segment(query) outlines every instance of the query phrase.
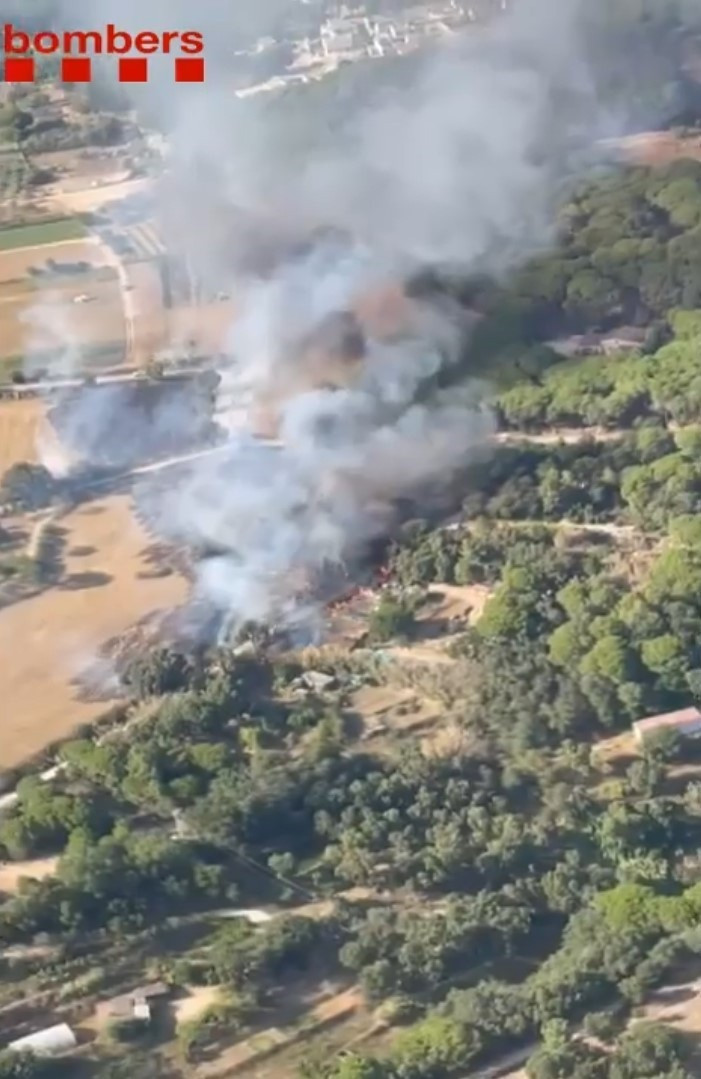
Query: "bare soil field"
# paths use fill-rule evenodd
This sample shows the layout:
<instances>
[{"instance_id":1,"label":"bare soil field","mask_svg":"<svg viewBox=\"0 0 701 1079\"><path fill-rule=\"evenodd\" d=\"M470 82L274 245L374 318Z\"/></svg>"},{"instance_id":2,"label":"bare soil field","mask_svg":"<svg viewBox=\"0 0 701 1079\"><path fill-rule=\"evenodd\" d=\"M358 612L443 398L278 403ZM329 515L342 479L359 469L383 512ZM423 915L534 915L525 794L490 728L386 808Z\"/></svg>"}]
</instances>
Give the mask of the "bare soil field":
<instances>
[{"instance_id":1,"label":"bare soil field","mask_svg":"<svg viewBox=\"0 0 701 1079\"><path fill-rule=\"evenodd\" d=\"M125 264L124 270L127 282L129 303L130 304L134 338L134 347L133 362L139 366L146 366L167 344L167 318L163 303L163 293L158 267L155 260Z\"/></svg>"},{"instance_id":2,"label":"bare soil field","mask_svg":"<svg viewBox=\"0 0 701 1079\"><path fill-rule=\"evenodd\" d=\"M44 405L41 400L28 398L15 401L0 401L0 477L13 465L22 461L35 462L37 458L38 436L44 415Z\"/></svg>"},{"instance_id":3,"label":"bare soil field","mask_svg":"<svg viewBox=\"0 0 701 1079\"><path fill-rule=\"evenodd\" d=\"M362 739L368 740L374 730L386 728L389 733L405 733L420 729L438 718L442 708L438 702L425 700L415 690L397 685L386 684L378 686L365 685L352 694L349 703L349 712L361 719L363 727Z\"/></svg>"},{"instance_id":4,"label":"bare soil field","mask_svg":"<svg viewBox=\"0 0 701 1079\"><path fill-rule=\"evenodd\" d=\"M103 266L107 264L104 254L99 245L94 239L86 238L49 244L12 249L0 252L0 283L11 282L17 287L21 282L27 288L35 288L37 283L27 276L31 267L44 268L49 257L59 263L87 262L94 266Z\"/></svg>"},{"instance_id":5,"label":"bare soil field","mask_svg":"<svg viewBox=\"0 0 701 1079\"><path fill-rule=\"evenodd\" d=\"M460 622L474 625L481 616L492 591L488 586L478 584L466 586L448 585L439 584L430 586L430 598L429 603L419 616L418 621L424 623Z\"/></svg>"},{"instance_id":6,"label":"bare soil field","mask_svg":"<svg viewBox=\"0 0 701 1079\"><path fill-rule=\"evenodd\" d=\"M199 352L222 352L227 350L231 329L236 316L234 304L230 301L225 301L196 306L180 307L166 312L167 344L175 350L185 348L189 345Z\"/></svg>"},{"instance_id":7,"label":"bare soil field","mask_svg":"<svg viewBox=\"0 0 701 1079\"><path fill-rule=\"evenodd\" d=\"M0 666L0 698L3 702L3 737L0 752L0 768L8 769L25 761L56 740L68 737L80 724L94 720L108 706L103 702L80 700L76 680L94 666L101 646L153 611L172 608L185 600L187 583L178 576L139 578L150 566L145 557L150 541L133 516L129 496L114 496L80 507L66 515L59 523L65 531L65 573L59 586L0 612L0 656L8 657ZM104 671L108 693L110 671Z\"/></svg>"},{"instance_id":8,"label":"bare soil field","mask_svg":"<svg viewBox=\"0 0 701 1079\"><path fill-rule=\"evenodd\" d=\"M53 875L56 871L58 857L49 857L42 859L36 859L22 862L6 863L0 863L0 893L12 893L16 891L22 878L30 878L36 880L40 880Z\"/></svg>"},{"instance_id":9,"label":"bare soil field","mask_svg":"<svg viewBox=\"0 0 701 1079\"><path fill-rule=\"evenodd\" d=\"M173 1002L173 1008L176 1024L181 1025L186 1022L196 1019L208 1008L218 1003L221 997L221 989L217 986L194 986L188 988L186 996Z\"/></svg>"},{"instance_id":10,"label":"bare soil field","mask_svg":"<svg viewBox=\"0 0 701 1079\"><path fill-rule=\"evenodd\" d=\"M125 338L125 323L122 296L118 280L92 281L85 288L90 300L80 304L74 303L77 288L75 280L58 283L45 289L23 293L16 291L16 285L7 285L0 292L0 309L3 326L0 358L47 351L64 350L67 354L67 363L71 363L68 351L74 341L77 361L78 345L91 346L119 345Z\"/></svg>"},{"instance_id":11,"label":"bare soil field","mask_svg":"<svg viewBox=\"0 0 701 1079\"><path fill-rule=\"evenodd\" d=\"M111 202L120 200L146 190L151 183L149 179L128 179L128 173L122 170L118 173L105 177L106 182L95 188L85 186L85 178L75 184L62 181L56 188L53 194L54 201L59 203L64 212L70 212L78 214L94 212L103 208Z\"/></svg>"},{"instance_id":12,"label":"bare soil field","mask_svg":"<svg viewBox=\"0 0 701 1079\"><path fill-rule=\"evenodd\" d=\"M648 1021L663 1022L690 1036L692 1043L696 1044L695 1061L696 1067L692 1069L692 1074L698 1074L701 1032L701 981L698 966L688 974L686 979L657 991L648 1000L640 1011L638 1018Z\"/></svg>"},{"instance_id":13,"label":"bare soil field","mask_svg":"<svg viewBox=\"0 0 701 1079\"><path fill-rule=\"evenodd\" d=\"M618 151L628 160L636 164L655 166L663 166L683 157L701 159L701 135L683 136L670 131L642 133L615 140L605 140L603 145Z\"/></svg>"}]
</instances>

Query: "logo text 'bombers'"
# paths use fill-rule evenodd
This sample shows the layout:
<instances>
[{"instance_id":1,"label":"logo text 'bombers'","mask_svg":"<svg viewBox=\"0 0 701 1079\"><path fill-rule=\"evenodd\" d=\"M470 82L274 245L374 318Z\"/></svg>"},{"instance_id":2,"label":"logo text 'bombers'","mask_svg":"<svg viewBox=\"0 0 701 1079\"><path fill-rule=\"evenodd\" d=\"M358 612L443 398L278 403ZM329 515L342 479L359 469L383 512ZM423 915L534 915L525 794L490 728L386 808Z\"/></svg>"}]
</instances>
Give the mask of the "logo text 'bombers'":
<instances>
[{"instance_id":1,"label":"logo text 'bombers'","mask_svg":"<svg viewBox=\"0 0 701 1079\"><path fill-rule=\"evenodd\" d=\"M61 60L61 79L66 82L90 82L92 78L92 55L118 56L118 76L120 82L147 82L149 77L149 55L169 55L173 57L174 78L176 82L204 82L205 72L203 35L196 31L145 31L130 33L120 30L113 24L108 24L103 31L42 31L31 34L6 22L3 27L4 69L4 82L34 82L36 77L36 56L59 56Z\"/></svg>"}]
</instances>

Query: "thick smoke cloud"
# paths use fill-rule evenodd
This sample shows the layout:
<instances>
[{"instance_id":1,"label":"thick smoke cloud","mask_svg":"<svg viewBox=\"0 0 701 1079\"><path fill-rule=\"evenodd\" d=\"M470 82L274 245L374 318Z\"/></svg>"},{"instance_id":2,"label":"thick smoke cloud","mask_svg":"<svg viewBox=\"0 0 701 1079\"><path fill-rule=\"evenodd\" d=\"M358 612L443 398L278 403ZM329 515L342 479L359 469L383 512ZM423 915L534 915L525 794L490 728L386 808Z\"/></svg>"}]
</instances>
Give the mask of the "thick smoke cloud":
<instances>
[{"instance_id":1,"label":"thick smoke cloud","mask_svg":"<svg viewBox=\"0 0 701 1079\"><path fill-rule=\"evenodd\" d=\"M578 0L514 0L513 10L484 27L475 27L396 70L400 83L362 91L331 131L310 112L323 89L303 90L276 106L266 95L241 102L232 93L232 50L295 5L171 0L144 5L136 0L65 0L61 20L73 29L112 21L127 29L203 29L209 75L205 86L173 86L169 67L162 63L157 82L139 91L165 121L172 143L171 167L160 192L168 244L187 249L203 276L235 295L240 314L230 333L235 362L222 369L221 417L232 433L228 452L140 494L141 507L167 536L210 551L198 568L197 589L234 624L249 619L311 625L319 614L299 604L298 571L314 576L330 564L344 564L387 527L395 499L442 483L486 443L491 424L476 384L417 403L419 392L439 369L456 361L468 327L460 312L416 306L406 318L401 340L371 339L343 389L305 388L298 342L328 316L354 307L360 295L427 262L503 271L549 242L552 198L572 156L596 131L596 98L579 46ZM318 244L261 279L242 273L240 261L229 259L251 214L294 234L330 225L353 241ZM276 398L281 449L264 449L246 433L257 401Z\"/></svg>"}]
</instances>

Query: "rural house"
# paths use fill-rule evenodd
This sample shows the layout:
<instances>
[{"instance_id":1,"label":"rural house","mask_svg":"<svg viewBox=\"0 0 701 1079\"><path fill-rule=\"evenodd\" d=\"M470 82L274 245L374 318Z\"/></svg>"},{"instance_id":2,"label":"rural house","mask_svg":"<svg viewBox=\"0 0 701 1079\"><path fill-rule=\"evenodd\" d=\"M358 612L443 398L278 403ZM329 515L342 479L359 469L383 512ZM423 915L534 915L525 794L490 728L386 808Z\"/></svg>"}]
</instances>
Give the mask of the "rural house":
<instances>
[{"instance_id":1,"label":"rural house","mask_svg":"<svg viewBox=\"0 0 701 1079\"><path fill-rule=\"evenodd\" d=\"M109 1018L116 1020L132 1020L149 1021L151 1017L151 1001L166 997L170 992L170 988L166 983L159 982L136 988L127 994L113 998L107 1003L107 1014Z\"/></svg>"},{"instance_id":2,"label":"rural house","mask_svg":"<svg viewBox=\"0 0 701 1079\"><path fill-rule=\"evenodd\" d=\"M696 737L701 735L701 712L693 706L670 713L661 714L640 720L633 724L633 732L638 745L642 745L646 739L659 733L664 730L672 730L686 737Z\"/></svg>"}]
</instances>

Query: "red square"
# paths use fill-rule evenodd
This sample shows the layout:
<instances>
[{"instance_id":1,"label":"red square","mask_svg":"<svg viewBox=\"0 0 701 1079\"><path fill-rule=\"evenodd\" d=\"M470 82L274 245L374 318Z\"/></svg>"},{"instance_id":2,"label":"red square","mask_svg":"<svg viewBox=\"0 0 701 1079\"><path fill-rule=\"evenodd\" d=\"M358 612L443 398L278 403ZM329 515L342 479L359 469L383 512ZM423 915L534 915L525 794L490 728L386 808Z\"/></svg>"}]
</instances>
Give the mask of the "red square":
<instances>
[{"instance_id":1,"label":"red square","mask_svg":"<svg viewBox=\"0 0 701 1079\"><path fill-rule=\"evenodd\" d=\"M73 83L90 82L92 78L92 65L90 57L64 57L61 62L61 80L68 83Z\"/></svg>"},{"instance_id":2,"label":"red square","mask_svg":"<svg viewBox=\"0 0 701 1079\"><path fill-rule=\"evenodd\" d=\"M4 80L7 82L35 82L35 61L33 57L20 57L6 56L4 68Z\"/></svg>"},{"instance_id":3,"label":"red square","mask_svg":"<svg viewBox=\"0 0 701 1079\"><path fill-rule=\"evenodd\" d=\"M179 57L175 59L175 82L182 82L199 83L204 82L205 74L205 65L203 57Z\"/></svg>"},{"instance_id":4,"label":"red square","mask_svg":"<svg viewBox=\"0 0 701 1079\"><path fill-rule=\"evenodd\" d=\"M145 58L133 57L125 57L119 59L119 82L139 83L148 81L148 60Z\"/></svg>"}]
</instances>

